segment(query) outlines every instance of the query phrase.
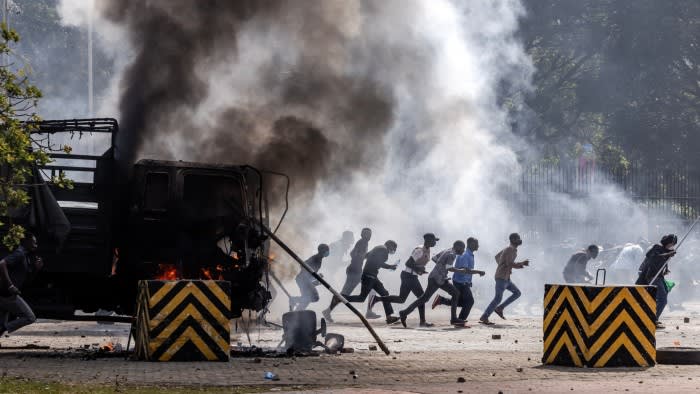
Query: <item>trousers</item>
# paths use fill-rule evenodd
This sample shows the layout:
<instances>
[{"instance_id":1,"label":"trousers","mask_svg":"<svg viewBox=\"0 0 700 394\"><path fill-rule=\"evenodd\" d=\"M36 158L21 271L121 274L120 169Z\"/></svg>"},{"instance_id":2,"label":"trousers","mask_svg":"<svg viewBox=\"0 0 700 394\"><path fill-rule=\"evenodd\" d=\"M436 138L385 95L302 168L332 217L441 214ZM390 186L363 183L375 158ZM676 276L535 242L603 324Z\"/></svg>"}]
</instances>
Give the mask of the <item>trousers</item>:
<instances>
[{"instance_id":1,"label":"trousers","mask_svg":"<svg viewBox=\"0 0 700 394\"><path fill-rule=\"evenodd\" d=\"M463 283L455 282L452 284L456 287L460 294L458 305L461 309L458 318L466 321L474 304L474 300L473 295L471 289L471 283ZM449 298L442 298L440 304L445 305L451 306L453 300Z\"/></svg>"},{"instance_id":2,"label":"trousers","mask_svg":"<svg viewBox=\"0 0 700 394\"><path fill-rule=\"evenodd\" d=\"M299 288L300 292L300 297L291 297L290 302L296 304L295 310L306 310L310 303L319 301L319 294L311 280L308 276L304 275L298 275L296 278L296 282Z\"/></svg>"},{"instance_id":3,"label":"trousers","mask_svg":"<svg viewBox=\"0 0 700 394\"><path fill-rule=\"evenodd\" d=\"M427 288L423 295L416 300L400 313L407 316L416 308L422 305L423 307L427 303L432 295L439 289L446 291L451 297L451 320L456 320L456 311L460 294L458 290L447 280L444 283L440 284L434 279L429 279Z\"/></svg>"},{"instance_id":4,"label":"trousers","mask_svg":"<svg viewBox=\"0 0 700 394\"><path fill-rule=\"evenodd\" d=\"M4 329L11 333L12 332L20 328L35 322L36 321L36 317L31 308L22 297L18 295L7 297L0 297L0 330ZM13 315L14 319L10 320L8 316Z\"/></svg>"},{"instance_id":5,"label":"trousers","mask_svg":"<svg viewBox=\"0 0 700 394\"><path fill-rule=\"evenodd\" d=\"M378 301L393 303L397 303L404 304L408 296L412 293L418 298L425 294L417 275L402 271L400 276L401 280L399 295L378 296ZM418 305L420 320L421 322L425 322L425 304Z\"/></svg>"},{"instance_id":6,"label":"trousers","mask_svg":"<svg viewBox=\"0 0 700 394\"><path fill-rule=\"evenodd\" d=\"M488 320L488 318L496 308L503 309L519 298L521 296L521 292L513 282L509 280L500 279L496 279L495 290L495 296L482 315L480 320ZM506 289L512 293L502 304L501 301Z\"/></svg>"}]
</instances>

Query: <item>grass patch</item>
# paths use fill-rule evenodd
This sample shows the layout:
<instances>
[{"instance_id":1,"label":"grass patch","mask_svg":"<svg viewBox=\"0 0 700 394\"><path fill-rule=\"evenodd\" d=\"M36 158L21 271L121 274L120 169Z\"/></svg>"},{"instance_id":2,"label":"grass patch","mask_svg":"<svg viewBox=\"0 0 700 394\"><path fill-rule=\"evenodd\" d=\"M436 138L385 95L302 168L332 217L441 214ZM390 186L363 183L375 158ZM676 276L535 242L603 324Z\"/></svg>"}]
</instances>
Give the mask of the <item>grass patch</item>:
<instances>
[{"instance_id":1,"label":"grass patch","mask_svg":"<svg viewBox=\"0 0 700 394\"><path fill-rule=\"evenodd\" d=\"M152 394L220 393L237 394L251 394L267 392L274 388L280 391L304 389L300 386L287 386L281 387L269 385L251 386L207 387L200 387L196 386L188 387L167 386L107 385L53 383L27 379L5 377L0 379L0 394L15 394L36 393L55 394L96 394L119 393Z\"/></svg>"}]
</instances>

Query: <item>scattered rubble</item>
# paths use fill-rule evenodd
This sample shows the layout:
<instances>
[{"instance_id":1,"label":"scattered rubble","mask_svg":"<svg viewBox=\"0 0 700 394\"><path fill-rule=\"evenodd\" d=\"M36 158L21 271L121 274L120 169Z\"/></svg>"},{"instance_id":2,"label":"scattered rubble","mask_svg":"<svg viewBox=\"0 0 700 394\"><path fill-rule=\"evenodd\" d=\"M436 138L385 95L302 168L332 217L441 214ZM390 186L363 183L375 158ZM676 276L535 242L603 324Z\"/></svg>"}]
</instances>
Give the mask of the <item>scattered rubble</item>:
<instances>
[{"instance_id":1,"label":"scattered rubble","mask_svg":"<svg viewBox=\"0 0 700 394\"><path fill-rule=\"evenodd\" d=\"M42 345L30 344L19 346L4 346L0 343L0 349L5 350L27 350L44 349L42 350L50 349L50 346L46 345Z\"/></svg>"},{"instance_id":2,"label":"scattered rubble","mask_svg":"<svg viewBox=\"0 0 700 394\"><path fill-rule=\"evenodd\" d=\"M289 349L292 351L281 351L270 348L262 348L254 346L248 347L231 346L230 351L230 356L233 358L287 358L304 357L319 357L322 352L318 351L304 352L300 352ZM254 359L252 362L258 363Z\"/></svg>"}]
</instances>

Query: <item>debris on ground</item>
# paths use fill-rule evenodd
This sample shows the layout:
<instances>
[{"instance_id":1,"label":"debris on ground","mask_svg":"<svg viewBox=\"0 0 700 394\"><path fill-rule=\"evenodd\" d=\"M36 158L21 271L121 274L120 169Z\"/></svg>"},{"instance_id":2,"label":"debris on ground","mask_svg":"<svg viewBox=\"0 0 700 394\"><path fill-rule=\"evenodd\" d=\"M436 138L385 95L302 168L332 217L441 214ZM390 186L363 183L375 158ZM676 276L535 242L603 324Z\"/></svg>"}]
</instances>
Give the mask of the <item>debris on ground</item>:
<instances>
[{"instance_id":1,"label":"debris on ground","mask_svg":"<svg viewBox=\"0 0 700 394\"><path fill-rule=\"evenodd\" d=\"M523 372L523 368L521 367L517 367L516 370L516 372Z\"/></svg>"},{"instance_id":2,"label":"debris on ground","mask_svg":"<svg viewBox=\"0 0 700 394\"><path fill-rule=\"evenodd\" d=\"M268 348L263 348L254 346L250 347L235 346L231 346L230 351L230 356L234 358L283 358L306 357L318 357L321 353L320 351L302 352L292 350L290 351L280 351L276 349Z\"/></svg>"},{"instance_id":3,"label":"debris on ground","mask_svg":"<svg viewBox=\"0 0 700 394\"><path fill-rule=\"evenodd\" d=\"M0 343L0 349L7 350L29 350L44 349L42 350L50 349L50 346L46 345L42 345L30 344L19 346L4 346Z\"/></svg>"},{"instance_id":4,"label":"debris on ground","mask_svg":"<svg viewBox=\"0 0 700 394\"><path fill-rule=\"evenodd\" d=\"M354 348L344 347L339 351L342 353L354 353Z\"/></svg>"},{"instance_id":5,"label":"debris on ground","mask_svg":"<svg viewBox=\"0 0 700 394\"><path fill-rule=\"evenodd\" d=\"M368 349L371 351L375 351L377 350L377 346L375 345L369 345Z\"/></svg>"},{"instance_id":6,"label":"debris on ground","mask_svg":"<svg viewBox=\"0 0 700 394\"><path fill-rule=\"evenodd\" d=\"M463 377L458 377L457 382L460 383L465 383L466 381L467 380Z\"/></svg>"},{"instance_id":7,"label":"debris on ground","mask_svg":"<svg viewBox=\"0 0 700 394\"><path fill-rule=\"evenodd\" d=\"M690 323L690 319L689 317L685 317L684 319L684 323Z\"/></svg>"},{"instance_id":8,"label":"debris on ground","mask_svg":"<svg viewBox=\"0 0 700 394\"><path fill-rule=\"evenodd\" d=\"M494 340L499 340L501 339L501 335L499 334L492 334L491 338Z\"/></svg>"},{"instance_id":9,"label":"debris on ground","mask_svg":"<svg viewBox=\"0 0 700 394\"><path fill-rule=\"evenodd\" d=\"M277 374L275 374L272 372L269 371L265 373L264 378L267 380L278 381L280 380Z\"/></svg>"}]
</instances>

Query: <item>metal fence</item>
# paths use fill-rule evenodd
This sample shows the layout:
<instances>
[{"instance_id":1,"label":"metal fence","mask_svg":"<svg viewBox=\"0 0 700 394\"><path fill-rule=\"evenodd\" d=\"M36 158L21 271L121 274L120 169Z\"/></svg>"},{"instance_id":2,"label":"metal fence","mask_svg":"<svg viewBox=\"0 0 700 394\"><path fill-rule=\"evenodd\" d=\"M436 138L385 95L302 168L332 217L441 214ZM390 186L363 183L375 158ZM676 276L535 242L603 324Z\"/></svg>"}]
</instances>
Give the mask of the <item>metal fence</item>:
<instances>
[{"instance_id":1,"label":"metal fence","mask_svg":"<svg viewBox=\"0 0 700 394\"><path fill-rule=\"evenodd\" d=\"M700 213L700 172L683 165L666 168L651 168L633 164L629 169L613 171L600 166L570 164L566 165L532 164L524 167L514 194L514 205L527 219L526 233L559 235L562 239L574 230L596 239L606 237L613 224L625 221L632 215L643 216L645 228L636 229L641 236L652 237L670 227L678 226L696 218Z\"/></svg>"}]
</instances>

